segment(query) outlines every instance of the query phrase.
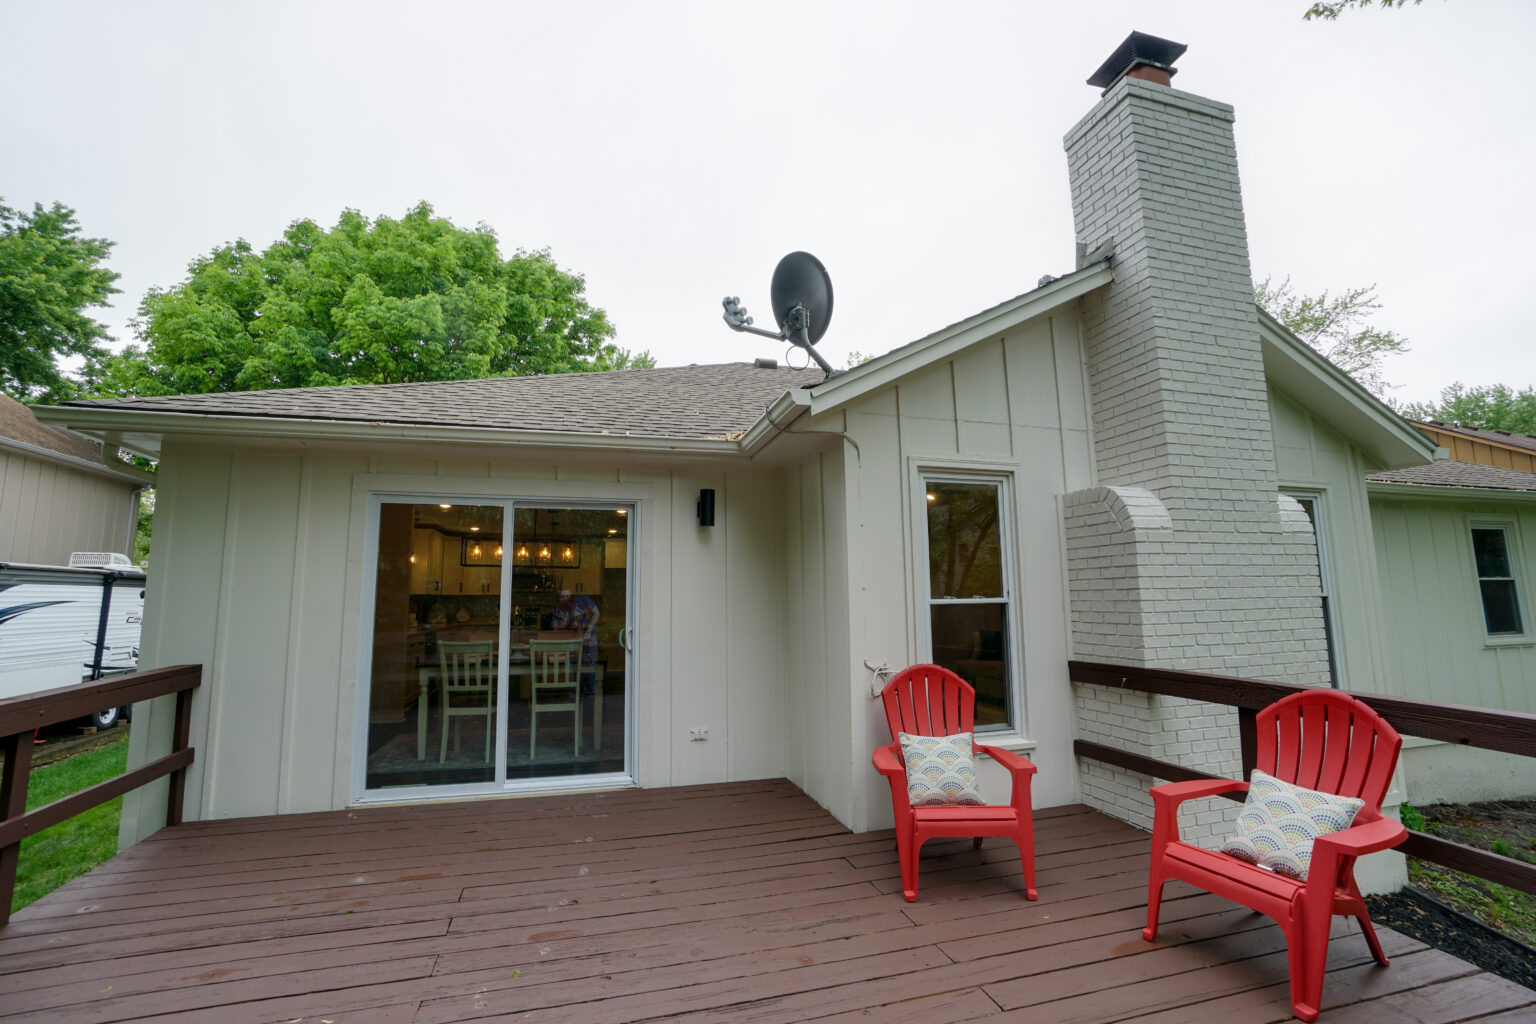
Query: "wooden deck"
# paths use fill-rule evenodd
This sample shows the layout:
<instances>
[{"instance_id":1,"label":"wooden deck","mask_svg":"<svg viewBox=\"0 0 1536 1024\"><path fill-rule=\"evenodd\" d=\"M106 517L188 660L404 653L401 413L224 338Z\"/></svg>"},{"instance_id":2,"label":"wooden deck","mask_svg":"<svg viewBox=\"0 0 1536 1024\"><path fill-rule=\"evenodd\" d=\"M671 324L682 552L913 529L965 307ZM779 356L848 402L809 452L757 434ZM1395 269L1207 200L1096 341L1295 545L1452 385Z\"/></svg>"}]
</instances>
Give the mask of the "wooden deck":
<instances>
[{"instance_id":1,"label":"wooden deck","mask_svg":"<svg viewBox=\"0 0 1536 1024\"><path fill-rule=\"evenodd\" d=\"M968 841L938 841L926 847L920 903L902 901L891 833L850 834L787 781L768 782L194 823L167 830L19 913L0 934L0 1020L50 1022L170 1021L332 1024L499 1020L525 1022L914 1022L1262 1022L1289 1019L1283 938L1269 921L1208 895L1171 886L1159 942L1142 942L1147 834L1077 806L1037 814L1039 902L1024 901L1014 846L996 840L974 853ZM1536 994L1399 935L1383 932L1392 967L1373 967L1357 934L1334 943L1324 995L1325 1022L1536 1021Z\"/></svg>"}]
</instances>

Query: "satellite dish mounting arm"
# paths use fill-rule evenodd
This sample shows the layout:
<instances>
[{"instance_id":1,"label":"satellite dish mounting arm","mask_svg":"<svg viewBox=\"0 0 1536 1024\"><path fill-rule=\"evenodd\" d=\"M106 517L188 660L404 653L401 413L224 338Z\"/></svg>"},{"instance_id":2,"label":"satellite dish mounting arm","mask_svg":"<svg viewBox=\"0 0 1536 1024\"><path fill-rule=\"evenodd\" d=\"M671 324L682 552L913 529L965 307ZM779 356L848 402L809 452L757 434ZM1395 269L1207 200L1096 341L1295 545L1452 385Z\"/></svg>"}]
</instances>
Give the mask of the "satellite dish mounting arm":
<instances>
[{"instance_id":1,"label":"satellite dish mounting arm","mask_svg":"<svg viewBox=\"0 0 1536 1024\"><path fill-rule=\"evenodd\" d=\"M790 343L806 350L819 367L830 377L837 373L813 346L809 339L810 313L799 303L788 312L784 331L771 331L753 326L754 320L740 304L739 296L722 298L723 313L722 318L733 330L754 334Z\"/></svg>"}]
</instances>

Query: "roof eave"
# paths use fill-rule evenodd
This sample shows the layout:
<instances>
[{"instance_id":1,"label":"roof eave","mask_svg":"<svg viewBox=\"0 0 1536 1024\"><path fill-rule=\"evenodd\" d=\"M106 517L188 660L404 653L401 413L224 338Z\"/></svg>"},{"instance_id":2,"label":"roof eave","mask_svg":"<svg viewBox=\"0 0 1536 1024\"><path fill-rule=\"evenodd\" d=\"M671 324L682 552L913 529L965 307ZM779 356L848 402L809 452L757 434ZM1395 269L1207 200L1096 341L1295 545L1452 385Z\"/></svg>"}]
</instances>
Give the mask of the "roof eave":
<instances>
[{"instance_id":1,"label":"roof eave","mask_svg":"<svg viewBox=\"0 0 1536 1024\"><path fill-rule=\"evenodd\" d=\"M1490 500L1502 502L1536 501L1536 492L1506 488L1437 485L1390 481L1366 480L1368 496L1389 496L1422 499L1456 500L1461 502Z\"/></svg>"},{"instance_id":2,"label":"roof eave","mask_svg":"<svg viewBox=\"0 0 1536 1024\"><path fill-rule=\"evenodd\" d=\"M553 449L606 451L629 454L664 454L713 457L742 455L741 441L730 438L683 438L604 433L593 434L478 427L396 423L380 421L347 421L292 417L266 417L60 406L35 408L38 419L95 437L120 436L122 446L150 458L158 458L164 436L209 435L263 439L309 440L339 443L390 440L444 443L475 447L529 446Z\"/></svg>"},{"instance_id":3,"label":"roof eave","mask_svg":"<svg viewBox=\"0 0 1536 1024\"><path fill-rule=\"evenodd\" d=\"M90 461L52 449L30 444L10 437L0 437L0 449L14 450L24 455L55 463L66 467L100 476L138 488L145 486L153 477L139 477L116 469L102 462Z\"/></svg>"},{"instance_id":4,"label":"roof eave","mask_svg":"<svg viewBox=\"0 0 1536 1024\"><path fill-rule=\"evenodd\" d=\"M786 391L767 408L762 416L741 436L739 443L741 453L754 457L785 432L789 426L811 410L812 400L810 391L803 388L794 388Z\"/></svg>"},{"instance_id":5,"label":"roof eave","mask_svg":"<svg viewBox=\"0 0 1536 1024\"><path fill-rule=\"evenodd\" d=\"M1051 311L1111 282L1114 278L1110 260L1105 259L1055 280L828 379L812 388L810 412L819 415L889 384L933 362L952 356L970 345Z\"/></svg>"},{"instance_id":6,"label":"roof eave","mask_svg":"<svg viewBox=\"0 0 1536 1024\"><path fill-rule=\"evenodd\" d=\"M1305 405L1387 468L1401 468L1435 462L1437 445L1345 373L1308 346L1265 311L1257 307L1265 374L1271 384Z\"/></svg>"}]
</instances>

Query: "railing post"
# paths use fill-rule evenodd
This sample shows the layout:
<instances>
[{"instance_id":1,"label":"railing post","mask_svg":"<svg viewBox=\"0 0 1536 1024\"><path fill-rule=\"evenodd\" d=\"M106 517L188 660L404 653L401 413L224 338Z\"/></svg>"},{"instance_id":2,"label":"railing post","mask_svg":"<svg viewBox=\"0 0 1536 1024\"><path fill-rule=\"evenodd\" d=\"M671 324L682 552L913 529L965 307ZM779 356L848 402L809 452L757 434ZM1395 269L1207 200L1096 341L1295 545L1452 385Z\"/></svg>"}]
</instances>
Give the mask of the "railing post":
<instances>
[{"instance_id":1,"label":"railing post","mask_svg":"<svg viewBox=\"0 0 1536 1024\"><path fill-rule=\"evenodd\" d=\"M172 753L177 753L187 748L190 732L192 690L177 691ZM185 790L186 768L171 772L166 819L167 827L182 824Z\"/></svg>"},{"instance_id":2,"label":"railing post","mask_svg":"<svg viewBox=\"0 0 1536 1024\"><path fill-rule=\"evenodd\" d=\"M1243 780L1250 780L1252 772L1257 765L1257 728L1256 723L1257 709L1245 707L1238 707L1238 715L1242 776Z\"/></svg>"},{"instance_id":3,"label":"railing post","mask_svg":"<svg viewBox=\"0 0 1536 1024\"><path fill-rule=\"evenodd\" d=\"M0 772L0 822L11 819L24 814L32 759L33 736L31 731L7 736L0 740L0 751L3 751L4 765ZM19 837L15 842L0 847L0 927L9 921L19 860L21 841Z\"/></svg>"}]
</instances>

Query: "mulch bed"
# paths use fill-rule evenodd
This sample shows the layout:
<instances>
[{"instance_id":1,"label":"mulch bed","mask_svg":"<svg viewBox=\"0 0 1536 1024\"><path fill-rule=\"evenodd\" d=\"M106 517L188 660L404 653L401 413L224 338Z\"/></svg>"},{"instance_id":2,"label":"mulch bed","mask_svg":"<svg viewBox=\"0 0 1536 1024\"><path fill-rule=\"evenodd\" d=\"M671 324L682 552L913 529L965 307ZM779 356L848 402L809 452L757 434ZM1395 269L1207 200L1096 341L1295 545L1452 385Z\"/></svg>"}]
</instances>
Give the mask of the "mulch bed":
<instances>
[{"instance_id":1,"label":"mulch bed","mask_svg":"<svg viewBox=\"0 0 1536 1024\"><path fill-rule=\"evenodd\" d=\"M1536 990L1536 950L1451 908L1421 891L1409 886L1392 895L1367 897L1367 902L1373 921L1446 951L1487 971Z\"/></svg>"}]
</instances>

